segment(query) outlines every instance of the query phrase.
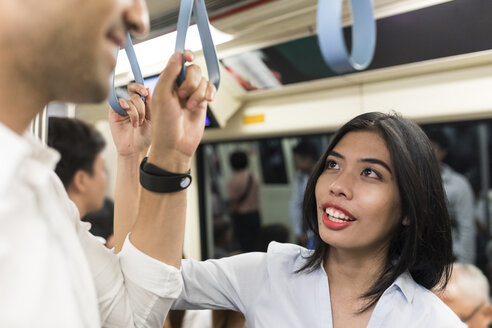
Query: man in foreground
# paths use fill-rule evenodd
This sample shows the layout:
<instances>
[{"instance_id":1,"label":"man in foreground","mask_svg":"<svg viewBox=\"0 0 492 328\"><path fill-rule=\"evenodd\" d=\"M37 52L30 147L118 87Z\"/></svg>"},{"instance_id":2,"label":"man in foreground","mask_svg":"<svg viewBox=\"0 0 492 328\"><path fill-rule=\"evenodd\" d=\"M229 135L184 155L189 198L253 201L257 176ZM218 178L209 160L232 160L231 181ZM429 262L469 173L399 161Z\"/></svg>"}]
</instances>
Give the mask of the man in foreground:
<instances>
[{"instance_id":1,"label":"man in foreground","mask_svg":"<svg viewBox=\"0 0 492 328\"><path fill-rule=\"evenodd\" d=\"M80 222L78 210L69 200L62 184L53 171L59 155L24 133L30 122L50 101L77 102L99 102L107 98L109 76L115 65L114 47L123 45L127 31L142 34L148 31L148 13L143 0L22 0L14 1L0 0L0 94L4 102L0 109L0 233L0 327L161 327L172 300L181 290L179 270L182 250L184 223L167 232L173 237L162 240L163 233L177 217L184 217L186 210L186 190L170 193L155 193L144 190L131 200L139 204L135 221L119 255L114 255L95 239ZM213 98L214 88L202 78L199 67L188 66L186 81L178 88L174 82L181 69L182 55L175 54L162 74L152 104L152 124L159 126L152 134L153 147L147 162L169 172L179 173L188 172L192 155L199 143L203 130L195 127L204 126L206 102ZM131 146L140 136L133 131L132 123L143 129L150 124L149 100L144 105L134 93L127 105L128 118L113 117L113 134L119 154L118 173L131 179L138 176L139 156ZM147 90L134 90L147 97ZM163 262L175 267L171 272ZM125 196L120 194L115 201L121 201ZM184 134L191 129L195 134Z\"/></svg>"}]
</instances>

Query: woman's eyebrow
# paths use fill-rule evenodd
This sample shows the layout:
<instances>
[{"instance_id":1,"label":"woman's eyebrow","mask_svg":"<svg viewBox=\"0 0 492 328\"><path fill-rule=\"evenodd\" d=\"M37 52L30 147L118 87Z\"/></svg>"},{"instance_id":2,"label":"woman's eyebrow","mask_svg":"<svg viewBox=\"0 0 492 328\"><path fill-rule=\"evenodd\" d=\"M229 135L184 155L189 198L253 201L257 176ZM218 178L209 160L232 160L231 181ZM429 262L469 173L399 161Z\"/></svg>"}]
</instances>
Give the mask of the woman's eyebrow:
<instances>
[{"instance_id":1,"label":"woman's eyebrow","mask_svg":"<svg viewBox=\"0 0 492 328\"><path fill-rule=\"evenodd\" d=\"M387 164L383 161L379 159L373 158L364 158L358 161L360 161L361 162L375 164L377 164L383 167L388 170L389 173L392 174L392 172L388 164Z\"/></svg>"},{"instance_id":2,"label":"woman's eyebrow","mask_svg":"<svg viewBox=\"0 0 492 328\"><path fill-rule=\"evenodd\" d=\"M345 157L339 153L335 151L332 150L328 155L329 157L330 155L336 157L343 159L345 159Z\"/></svg>"},{"instance_id":3,"label":"woman's eyebrow","mask_svg":"<svg viewBox=\"0 0 492 328\"><path fill-rule=\"evenodd\" d=\"M376 158L362 158L364 159L360 159L359 162L375 164L379 165L383 167L392 175L393 174L388 164L381 160ZM345 159L345 157L341 154L337 152L332 150L328 155L329 156L333 156L341 159Z\"/></svg>"}]
</instances>

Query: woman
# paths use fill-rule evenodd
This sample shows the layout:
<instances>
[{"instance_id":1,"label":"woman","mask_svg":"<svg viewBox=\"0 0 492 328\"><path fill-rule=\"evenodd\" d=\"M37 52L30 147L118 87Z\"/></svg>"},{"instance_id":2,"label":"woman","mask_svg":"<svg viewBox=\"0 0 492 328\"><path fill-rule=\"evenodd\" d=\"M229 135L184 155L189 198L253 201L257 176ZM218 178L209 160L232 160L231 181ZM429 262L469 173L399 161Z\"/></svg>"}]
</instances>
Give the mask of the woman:
<instances>
[{"instance_id":1,"label":"woman","mask_svg":"<svg viewBox=\"0 0 492 328\"><path fill-rule=\"evenodd\" d=\"M199 308L232 309L244 313L249 327L462 327L460 320L429 290L441 281L447 282L452 261L452 250L450 226L438 165L427 137L417 125L398 116L379 113L366 113L351 120L337 132L327 150L317 164L307 186L304 202L304 218L315 233L315 250L309 251L296 245L272 243L266 253L250 253L223 259L203 262L187 260L182 263L184 289L173 308Z\"/></svg>"}]
</instances>

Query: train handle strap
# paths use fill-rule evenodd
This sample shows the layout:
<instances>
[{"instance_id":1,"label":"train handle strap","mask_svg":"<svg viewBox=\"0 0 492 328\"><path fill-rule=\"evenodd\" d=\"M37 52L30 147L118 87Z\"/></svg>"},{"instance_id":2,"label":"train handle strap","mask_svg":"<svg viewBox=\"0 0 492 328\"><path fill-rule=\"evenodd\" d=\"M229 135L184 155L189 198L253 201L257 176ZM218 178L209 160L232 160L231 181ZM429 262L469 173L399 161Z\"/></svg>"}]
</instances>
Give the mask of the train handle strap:
<instances>
[{"instance_id":1,"label":"train handle strap","mask_svg":"<svg viewBox=\"0 0 492 328\"><path fill-rule=\"evenodd\" d=\"M193 12L198 29L208 72L209 81L214 84L217 90L218 90L220 82L220 70L215 46L210 31L210 25L204 0L181 0L180 9L177 27L177 35L175 52L180 52L184 54L186 37L191 18L191 13ZM186 79L186 72L184 58L183 60L183 68L177 80L178 86Z\"/></svg>"},{"instance_id":2,"label":"train handle strap","mask_svg":"<svg viewBox=\"0 0 492 328\"><path fill-rule=\"evenodd\" d=\"M352 54L349 56L345 43L342 26L342 8L343 0L318 0L317 23L318 39L322 55L325 61L334 72L341 74L362 70L368 67L372 60L374 55L376 43L376 23L372 4L372 0L350 0L352 11L353 22L352 31Z\"/></svg>"},{"instance_id":3,"label":"train handle strap","mask_svg":"<svg viewBox=\"0 0 492 328\"><path fill-rule=\"evenodd\" d=\"M138 61L135 52L131 38L130 33L128 33L125 47L125 51L127 55L136 83L144 85L144 81ZM115 71L113 70L110 80L110 93L108 101L109 101L110 105L119 115L124 116L128 115L126 111L122 108L118 100L116 93L114 84L115 80ZM115 49L116 56L118 55L119 49L117 46ZM146 97L141 97L144 102Z\"/></svg>"},{"instance_id":4,"label":"train handle strap","mask_svg":"<svg viewBox=\"0 0 492 328\"><path fill-rule=\"evenodd\" d=\"M184 53L187 30L191 19L191 13L194 12L197 25L198 28L209 75L209 81L213 83L218 91L220 80L220 71L215 46L212 39L209 25L209 21L204 0L182 0L181 3L177 29L177 35L175 52L179 52ZM133 46L129 32L128 34L125 49L136 82L143 85L144 81ZM128 116L127 112L123 109L119 103L114 86L115 78L115 72L113 71L110 82L110 91L109 102L112 108L121 116ZM186 72L183 58L183 67L177 81L179 86L186 78ZM120 50L116 47L116 56ZM141 99L145 101L145 97Z\"/></svg>"}]
</instances>

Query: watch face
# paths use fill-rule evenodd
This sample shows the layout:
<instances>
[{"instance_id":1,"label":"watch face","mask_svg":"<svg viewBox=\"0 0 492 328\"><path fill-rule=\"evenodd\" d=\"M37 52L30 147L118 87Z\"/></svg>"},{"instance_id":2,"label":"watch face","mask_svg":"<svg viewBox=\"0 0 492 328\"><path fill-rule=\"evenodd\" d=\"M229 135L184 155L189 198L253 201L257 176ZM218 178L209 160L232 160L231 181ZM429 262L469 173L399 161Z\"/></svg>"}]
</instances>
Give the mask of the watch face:
<instances>
[{"instance_id":1,"label":"watch face","mask_svg":"<svg viewBox=\"0 0 492 328\"><path fill-rule=\"evenodd\" d=\"M182 179L180 183L181 188L183 188L183 189L188 187L191 183L191 179L188 177L186 177Z\"/></svg>"}]
</instances>

